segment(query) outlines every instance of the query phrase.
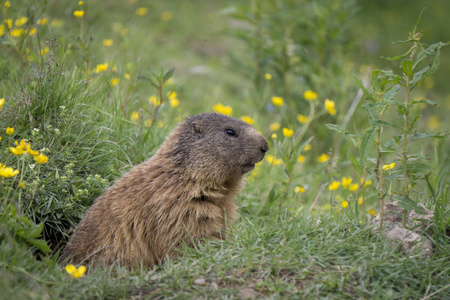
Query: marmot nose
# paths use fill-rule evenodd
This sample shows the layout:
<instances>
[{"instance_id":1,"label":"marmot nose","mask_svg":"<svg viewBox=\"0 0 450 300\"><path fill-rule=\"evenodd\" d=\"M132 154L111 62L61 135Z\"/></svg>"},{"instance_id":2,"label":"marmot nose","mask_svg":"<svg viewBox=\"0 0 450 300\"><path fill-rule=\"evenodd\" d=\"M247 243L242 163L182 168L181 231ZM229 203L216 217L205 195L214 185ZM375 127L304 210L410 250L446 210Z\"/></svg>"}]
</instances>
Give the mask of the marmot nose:
<instances>
[{"instance_id":1,"label":"marmot nose","mask_svg":"<svg viewBox=\"0 0 450 300\"><path fill-rule=\"evenodd\" d=\"M261 151L264 155L269 149L269 147L267 142L265 142L261 148Z\"/></svg>"}]
</instances>

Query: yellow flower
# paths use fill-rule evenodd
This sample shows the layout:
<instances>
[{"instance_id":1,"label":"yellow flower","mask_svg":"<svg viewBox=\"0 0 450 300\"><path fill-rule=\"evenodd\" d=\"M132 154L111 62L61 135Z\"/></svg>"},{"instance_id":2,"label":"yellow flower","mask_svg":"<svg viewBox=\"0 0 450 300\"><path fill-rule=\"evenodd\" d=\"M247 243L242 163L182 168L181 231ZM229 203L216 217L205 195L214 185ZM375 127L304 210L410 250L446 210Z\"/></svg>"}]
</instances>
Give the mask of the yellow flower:
<instances>
[{"instance_id":1,"label":"yellow flower","mask_svg":"<svg viewBox=\"0 0 450 300\"><path fill-rule=\"evenodd\" d=\"M368 214L372 216L375 216L377 214L375 210L371 209L369 211L368 209Z\"/></svg>"},{"instance_id":2,"label":"yellow flower","mask_svg":"<svg viewBox=\"0 0 450 300\"><path fill-rule=\"evenodd\" d=\"M340 184L340 182L338 181L333 181L332 184L329 185L329 189L330 191L337 190L339 188Z\"/></svg>"},{"instance_id":3,"label":"yellow flower","mask_svg":"<svg viewBox=\"0 0 450 300\"><path fill-rule=\"evenodd\" d=\"M296 186L294 189L295 192L298 193L303 193L305 192L305 188L300 186Z\"/></svg>"},{"instance_id":4,"label":"yellow flower","mask_svg":"<svg viewBox=\"0 0 450 300\"><path fill-rule=\"evenodd\" d=\"M342 185L345 190L351 183L352 181L352 178L348 178L344 177L342 179Z\"/></svg>"},{"instance_id":5,"label":"yellow flower","mask_svg":"<svg viewBox=\"0 0 450 300\"><path fill-rule=\"evenodd\" d=\"M48 21L48 19L46 18L42 18L44 19L38 19L36 22L37 25L41 25L41 26L46 24Z\"/></svg>"},{"instance_id":6,"label":"yellow flower","mask_svg":"<svg viewBox=\"0 0 450 300\"><path fill-rule=\"evenodd\" d=\"M152 95L152 96L149 97L148 101L155 106L159 106L161 104L158 98L157 97Z\"/></svg>"},{"instance_id":7,"label":"yellow flower","mask_svg":"<svg viewBox=\"0 0 450 300\"><path fill-rule=\"evenodd\" d=\"M46 48L42 49L40 53L41 55L42 56L49 52L49 47L44 47Z\"/></svg>"},{"instance_id":8,"label":"yellow flower","mask_svg":"<svg viewBox=\"0 0 450 300\"><path fill-rule=\"evenodd\" d=\"M98 64L96 67L95 73L98 73L106 71L108 68L108 63L104 63L106 64Z\"/></svg>"},{"instance_id":9,"label":"yellow flower","mask_svg":"<svg viewBox=\"0 0 450 300\"><path fill-rule=\"evenodd\" d=\"M330 158L331 157L327 154L321 154L318 158L318 162L323 163L327 162Z\"/></svg>"},{"instance_id":10,"label":"yellow flower","mask_svg":"<svg viewBox=\"0 0 450 300\"><path fill-rule=\"evenodd\" d=\"M348 201L343 201L341 204L342 208L344 208L348 207L349 204Z\"/></svg>"},{"instance_id":11,"label":"yellow flower","mask_svg":"<svg viewBox=\"0 0 450 300\"><path fill-rule=\"evenodd\" d=\"M83 277L85 272L86 272L86 267L84 266L79 266L77 269L74 265L70 264L71 265L67 265L65 268L67 272L67 273L76 278Z\"/></svg>"},{"instance_id":12,"label":"yellow flower","mask_svg":"<svg viewBox=\"0 0 450 300\"><path fill-rule=\"evenodd\" d=\"M327 99L326 99L324 104L326 109L330 115L335 115L337 111L336 112L335 106L335 102L331 100Z\"/></svg>"},{"instance_id":13,"label":"yellow flower","mask_svg":"<svg viewBox=\"0 0 450 300\"><path fill-rule=\"evenodd\" d=\"M133 111L131 115L131 119L134 123L135 122L139 120L139 112L134 111L134 113Z\"/></svg>"},{"instance_id":14,"label":"yellow flower","mask_svg":"<svg viewBox=\"0 0 450 300\"><path fill-rule=\"evenodd\" d=\"M19 172L18 170L15 170L11 167L1 166L0 164L0 177L4 177L7 178L12 177L20 173Z\"/></svg>"},{"instance_id":15,"label":"yellow flower","mask_svg":"<svg viewBox=\"0 0 450 300\"><path fill-rule=\"evenodd\" d=\"M21 17L17 19L16 18L15 25L15 26L20 27L27 22L28 18L26 17Z\"/></svg>"},{"instance_id":16,"label":"yellow flower","mask_svg":"<svg viewBox=\"0 0 450 300\"><path fill-rule=\"evenodd\" d=\"M21 189L26 189L26 183L23 181L19 181L18 186L19 184L19 187L23 188Z\"/></svg>"},{"instance_id":17,"label":"yellow flower","mask_svg":"<svg viewBox=\"0 0 450 300\"><path fill-rule=\"evenodd\" d=\"M232 107L230 106L225 106L220 103L214 105L212 109L216 112L221 113L225 115L231 115L232 111Z\"/></svg>"},{"instance_id":18,"label":"yellow flower","mask_svg":"<svg viewBox=\"0 0 450 300\"><path fill-rule=\"evenodd\" d=\"M77 11L73 11L75 12L73 13L76 18L79 18L83 17L83 16L85 12L82 10L75 10Z\"/></svg>"},{"instance_id":19,"label":"yellow flower","mask_svg":"<svg viewBox=\"0 0 450 300\"><path fill-rule=\"evenodd\" d=\"M141 7L136 10L136 15L139 16L143 16L147 15L148 11L148 8L144 7Z\"/></svg>"},{"instance_id":20,"label":"yellow flower","mask_svg":"<svg viewBox=\"0 0 450 300\"><path fill-rule=\"evenodd\" d=\"M167 97L170 99L175 99L177 97L177 93L175 92L170 91L168 92L167 93Z\"/></svg>"},{"instance_id":21,"label":"yellow flower","mask_svg":"<svg viewBox=\"0 0 450 300\"><path fill-rule=\"evenodd\" d=\"M299 155L297 159L297 160L299 163L303 163L305 160L305 156L303 155Z\"/></svg>"},{"instance_id":22,"label":"yellow flower","mask_svg":"<svg viewBox=\"0 0 450 300\"><path fill-rule=\"evenodd\" d=\"M271 136L272 139L276 139L277 138L277 134L275 133L274 132Z\"/></svg>"},{"instance_id":23,"label":"yellow flower","mask_svg":"<svg viewBox=\"0 0 450 300\"><path fill-rule=\"evenodd\" d=\"M164 21L169 21L171 20L173 16L171 12L165 11L167 12L163 12L161 15L161 19Z\"/></svg>"},{"instance_id":24,"label":"yellow flower","mask_svg":"<svg viewBox=\"0 0 450 300\"><path fill-rule=\"evenodd\" d=\"M12 28L12 23L13 25L12 19L9 18L5 20L6 24L7 24L8 28Z\"/></svg>"},{"instance_id":25,"label":"yellow flower","mask_svg":"<svg viewBox=\"0 0 450 300\"><path fill-rule=\"evenodd\" d=\"M113 39L104 39L103 41L103 45L107 47L108 47L112 46L114 42Z\"/></svg>"},{"instance_id":26,"label":"yellow flower","mask_svg":"<svg viewBox=\"0 0 450 300\"><path fill-rule=\"evenodd\" d=\"M253 125L254 124L254 120L249 116L244 115L244 116L241 117L241 120L249 124L249 125Z\"/></svg>"},{"instance_id":27,"label":"yellow flower","mask_svg":"<svg viewBox=\"0 0 450 300\"><path fill-rule=\"evenodd\" d=\"M29 31L29 35L34 35L36 33L37 29L38 28L33 28Z\"/></svg>"},{"instance_id":28,"label":"yellow flower","mask_svg":"<svg viewBox=\"0 0 450 300\"><path fill-rule=\"evenodd\" d=\"M1 109L5 102L4 98L0 98L0 109Z\"/></svg>"},{"instance_id":29,"label":"yellow flower","mask_svg":"<svg viewBox=\"0 0 450 300\"><path fill-rule=\"evenodd\" d=\"M4 35L5 26L4 25L0 25L0 37L3 37Z\"/></svg>"},{"instance_id":30,"label":"yellow flower","mask_svg":"<svg viewBox=\"0 0 450 300\"><path fill-rule=\"evenodd\" d=\"M272 79L272 75L270 73L266 73L265 75L265 79L268 81L270 81Z\"/></svg>"},{"instance_id":31,"label":"yellow flower","mask_svg":"<svg viewBox=\"0 0 450 300\"><path fill-rule=\"evenodd\" d=\"M11 5L9 1L5 1L4 6L7 8L9 8Z\"/></svg>"},{"instance_id":32,"label":"yellow flower","mask_svg":"<svg viewBox=\"0 0 450 300\"><path fill-rule=\"evenodd\" d=\"M131 79L131 75L129 73L125 73L124 76L127 80L130 80Z\"/></svg>"},{"instance_id":33,"label":"yellow flower","mask_svg":"<svg viewBox=\"0 0 450 300\"><path fill-rule=\"evenodd\" d=\"M9 147L10 151L15 155L19 156L27 152L26 151L23 146L17 146L16 148L12 147Z\"/></svg>"},{"instance_id":34,"label":"yellow flower","mask_svg":"<svg viewBox=\"0 0 450 300\"><path fill-rule=\"evenodd\" d=\"M150 127L152 124L152 120L151 119L147 119L146 121L145 119L144 126L146 127Z\"/></svg>"},{"instance_id":35,"label":"yellow flower","mask_svg":"<svg viewBox=\"0 0 450 300\"><path fill-rule=\"evenodd\" d=\"M170 98L169 101L171 107L175 107L179 106L180 102L178 99L174 98Z\"/></svg>"},{"instance_id":36,"label":"yellow flower","mask_svg":"<svg viewBox=\"0 0 450 300\"><path fill-rule=\"evenodd\" d=\"M274 96L273 98L272 96L272 103L276 106L282 106L283 104L283 99L282 97L278 97Z\"/></svg>"},{"instance_id":37,"label":"yellow flower","mask_svg":"<svg viewBox=\"0 0 450 300\"><path fill-rule=\"evenodd\" d=\"M312 101L317 99L318 95L317 93L310 90L306 90L308 91L305 91L303 95L304 99L308 101Z\"/></svg>"},{"instance_id":38,"label":"yellow flower","mask_svg":"<svg viewBox=\"0 0 450 300\"><path fill-rule=\"evenodd\" d=\"M307 146L306 144L303 150L305 152L306 152L312 149L312 145L311 144L307 144Z\"/></svg>"},{"instance_id":39,"label":"yellow flower","mask_svg":"<svg viewBox=\"0 0 450 300\"><path fill-rule=\"evenodd\" d=\"M118 85L120 81L118 78L113 78L111 81L111 85L114 86Z\"/></svg>"},{"instance_id":40,"label":"yellow flower","mask_svg":"<svg viewBox=\"0 0 450 300\"><path fill-rule=\"evenodd\" d=\"M354 191L358 190L359 186L360 185L356 183L354 184L350 184L349 187L349 191Z\"/></svg>"},{"instance_id":41,"label":"yellow flower","mask_svg":"<svg viewBox=\"0 0 450 300\"><path fill-rule=\"evenodd\" d=\"M38 156L39 154L39 152L38 151L32 150L32 149L28 144L27 151L28 153L33 156Z\"/></svg>"},{"instance_id":42,"label":"yellow flower","mask_svg":"<svg viewBox=\"0 0 450 300\"><path fill-rule=\"evenodd\" d=\"M171 85L175 83L175 81L172 77L170 78L166 81L167 86L168 85Z\"/></svg>"},{"instance_id":43,"label":"yellow flower","mask_svg":"<svg viewBox=\"0 0 450 300\"><path fill-rule=\"evenodd\" d=\"M360 181L361 184L363 184L363 182L365 187L366 186L371 185L372 184L372 180L369 179L365 181L366 182L364 184L364 179L365 180L363 177Z\"/></svg>"},{"instance_id":44,"label":"yellow flower","mask_svg":"<svg viewBox=\"0 0 450 300\"><path fill-rule=\"evenodd\" d=\"M16 29L11 30L11 37L20 37L20 36L25 34L25 31L24 30L20 28L16 28Z\"/></svg>"},{"instance_id":45,"label":"yellow flower","mask_svg":"<svg viewBox=\"0 0 450 300\"><path fill-rule=\"evenodd\" d=\"M297 119L300 123L304 124L309 122L309 118L306 116L299 114L297 115Z\"/></svg>"},{"instance_id":46,"label":"yellow flower","mask_svg":"<svg viewBox=\"0 0 450 300\"><path fill-rule=\"evenodd\" d=\"M387 164L382 166L382 168L385 172L386 171L393 169L395 167L395 163L390 163L392 164Z\"/></svg>"},{"instance_id":47,"label":"yellow flower","mask_svg":"<svg viewBox=\"0 0 450 300\"><path fill-rule=\"evenodd\" d=\"M34 158L36 161L36 163L41 164L43 164L47 162L48 161L48 157L42 154L37 155L39 156L34 156Z\"/></svg>"},{"instance_id":48,"label":"yellow flower","mask_svg":"<svg viewBox=\"0 0 450 300\"><path fill-rule=\"evenodd\" d=\"M7 126L6 133L8 135L12 135L14 132L14 128L8 127Z\"/></svg>"},{"instance_id":49,"label":"yellow flower","mask_svg":"<svg viewBox=\"0 0 450 300\"><path fill-rule=\"evenodd\" d=\"M364 198L363 197L359 197L358 200L358 204L361 205L363 204L364 200Z\"/></svg>"},{"instance_id":50,"label":"yellow flower","mask_svg":"<svg viewBox=\"0 0 450 300\"><path fill-rule=\"evenodd\" d=\"M282 160L281 159L277 159L272 155L268 155L267 154L266 159L269 163L269 164L273 165L277 165L282 164Z\"/></svg>"},{"instance_id":51,"label":"yellow flower","mask_svg":"<svg viewBox=\"0 0 450 300\"><path fill-rule=\"evenodd\" d=\"M428 127L432 130L438 130L442 128L442 124L437 116L433 115L432 115L428 118L427 123Z\"/></svg>"},{"instance_id":52,"label":"yellow flower","mask_svg":"<svg viewBox=\"0 0 450 300\"><path fill-rule=\"evenodd\" d=\"M79 1L78 5L79 3L79 6L81 6L85 3L83 1Z\"/></svg>"},{"instance_id":53,"label":"yellow flower","mask_svg":"<svg viewBox=\"0 0 450 300\"><path fill-rule=\"evenodd\" d=\"M269 129L272 131L277 131L280 127L280 123L276 122L274 123L273 123L269 125Z\"/></svg>"},{"instance_id":54,"label":"yellow flower","mask_svg":"<svg viewBox=\"0 0 450 300\"><path fill-rule=\"evenodd\" d=\"M283 128L283 135L286 137L291 137L293 135L294 131L290 129L286 128Z\"/></svg>"}]
</instances>

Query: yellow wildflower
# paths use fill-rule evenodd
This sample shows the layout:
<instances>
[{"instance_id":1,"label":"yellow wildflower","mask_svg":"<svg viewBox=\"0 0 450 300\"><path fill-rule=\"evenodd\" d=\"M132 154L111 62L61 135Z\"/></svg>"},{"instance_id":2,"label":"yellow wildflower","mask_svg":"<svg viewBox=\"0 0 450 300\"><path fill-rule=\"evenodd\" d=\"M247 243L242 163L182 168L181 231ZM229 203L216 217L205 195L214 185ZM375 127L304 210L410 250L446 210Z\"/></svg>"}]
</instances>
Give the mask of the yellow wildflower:
<instances>
[{"instance_id":1,"label":"yellow wildflower","mask_svg":"<svg viewBox=\"0 0 450 300\"><path fill-rule=\"evenodd\" d=\"M5 20L5 21L8 27L8 28L12 28L12 23L13 25L12 19L8 18Z\"/></svg>"},{"instance_id":2,"label":"yellow wildflower","mask_svg":"<svg viewBox=\"0 0 450 300\"><path fill-rule=\"evenodd\" d=\"M164 21L170 21L173 17L172 13L167 11L165 13L164 11L161 15L161 19Z\"/></svg>"},{"instance_id":3,"label":"yellow wildflower","mask_svg":"<svg viewBox=\"0 0 450 300\"><path fill-rule=\"evenodd\" d=\"M1 109L5 102L4 98L0 98L0 109Z\"/></svg>"},{"instance_id":4,"label":"yellow wildflower","mask_svg":"<svg viewBox=\"0 0 450 300\"><path fill-rule=\"evenodd\" d=\"M304 124L309 122L309 118L306 116L299 114L297 115L297 119L300 123Z\"/></svg>"},{"instance_id":5,"label":"yellow wildflower","mask_svg":"<svg viewBox=\"0 0 450 300\"><path fill-rule=\"evenodd\" d=\"M276 139L277 138L277 134L275 133L274 132L271 136L272 139Z\"/></svg>"},{"instance_id":6,"label":"yellow wildflower","mask_svg":"<svg viewBox=\"0 0 450 300\"><path fill-rule=\"evenodd\" d=\"M4 25L0 25L0 37L3 37L4 35L5 26Z\"/></svg>"},{"instance_id":7,"label":"yellow wildflower","mask_svg":"<svg viewBox=\"0 0 450 300\"><path fill-rule=\"evenodd\" d=\"M225 115L231 115L232 111L232 107L230 106L225 106L220 103L214 105L212 109L216 112L221 113Z\"/></svg>"},{"instance_id":8,"label":"yellow wildflower","mask_svg":"<svg viewBox=\"0 0 450 300\"><path fill-rule=\"evenodd\" d=\"M280 123L276 122L274 123L273 123L269 125L269 129L272 131L277 131L280 127Z\"/></svg>"},{"instance_id":9,"label":"yellow wildflower","mask_svg":"<svg viewBox=\"0 0 450 300\"><path fill-rule=\"evenodd\" d=\"M371 185L372 184L372 180L369 179L365 181L366 182L364 184L364 179L365 180L363 177L360 181L361 184L363 184L363 182L365 187L366 186Z\"/></svg>"},{"instance_id":10,"label":"yellow wildflower","mask_svg":"<svg viewBox=\"0 0 450 300\"><path fill-rule=\"evenodd\" d=\"M11 37L20 37L20 36L25 34L25 31L24 30L20 28L16 28L16 29L11 30Z\"/></svg>"},{"instance_id":11,"label":"yellow wildflower","mask_svg":"<svg viewBox=\"0 0 450 300\"><path fill-rule=\"evenodd\" d=\"M377 214L375 210L371 209L369 209L368 212L369 215L374 216Z\"/></svg>"},{"instance_id":12,"label":"yellow wildflower","mask_svg":"<svg viewBox=\"0 0 450 300\"><path fill-rule=\"evenodd\" d=\"M166 81L167 86L168 85L171 85L175 83L175 81L172 77L170 78Z\"/></svg>"},{"instance_id":13,"label":"yellow wildflower","mask_svg":"<svg viewBox=\"0 0 450 300\"><path fill-rule=\"evenodd\" d=\"M15 26L20 27L27 22L28 18L26 17L21 17L17 19L16 18L15 25Z\"/></svg>"},{"instance_id":14,"label":"yellow wildflower","mask_svg":"<svg viewBox=\"0 0 450 300\"><path fill-rule=\"evenodd\" d=\"M111 81L111 85L114 86L118 85L120 81L118 78L113 78Z\"/></svg>"},{"instance_id":15,"label":"yellow wildflower","mask_svg":"<svg viewBox=\"0 0 450 300\"><path fill-rule=\"evenodd\" d=\"M29 35L33 35L37 32L37 28L33 28L29 31Z\"/></svg>"},{"instance_id":16,"label":"yellow wildflower","mask_svg":"<svg viewBox=\"0 0 450 300\"><path fill-rule=\"evenodd\" d=\"M150 127L152 124L152 120L150 119L146 119L144 123L145 128L146 127Z\"/></svg>"},{"instance_id":17,"label":"yellow wildflower","mask_svg":"<svg viewBox=\"0 0 450 300\"><path fill-rule=\"evenodd\" d=\"M6 133L8 135L12 135L14 132L14 128L8 127L7 126Z\"/></svg>"},{"instance_id":18,"label":"yellow wildflower","mask_svg":"<svg viewBox=\"0 0 450 300\"><path fill-rule=\"evenodd\" d=\"M307 144L307 146L306 144L303 150L305 152L306 152L312 149L312 145L311 144Z\"/></svg>"},{"instance_id":19,"label":"yellow wildflower","mask_svg":"<svg viewBox=\"0 0 450 300\"><path fill-rule=\"evenodd\" d=\"M85 3L82 1L80 1L78 2L79 6L81 6Z\"/></svg>"},{"instance_id":20,"label":"yellow wildflower","mask_svg":"<svg viewBox=\"0 0 450 300\"><path fill-rule=\"evenodd\" d=\"M442 128L442 124L439 119L436 115L432 115L428 118L427 123L428 127L432 130L440 130Z\"/></svg>"},{"instance_id":21,"label":"yellow wildflower","mask_svg":"<svg viewBox=\"0 0 450 300\"><path fill-rule=\"evenodd\" d=\"M75 12L73 13L76 18L79 18L83 17L83 16L85 12L82 10L75 10L77 11L73 11Z\"/></svg>"},{"instance_id":22,"label":"yellow wildflower","mask_svg":"<svg viewBox=\"0 0 450 300\"><path fill-rule=\"evenodd\" d=\"M358 204L361 205L363 204L364 200L364 198L363 197L359 197L358 200Z\"/></svg>"},{"instance_id":23,"label":"yellow wildflower","mask_svg":"<svg viewBox=\"0 0 450 300\"><path fill-rule=\"evenodd\" d=\"M323 163L327 162L330 158L331 157L327 154L321 154L318 158L318 162Z\"/></svg>"},{"instance_id":24,"label":"yellow wildflower","mask_svg":"<svg viewBox=\"0 0 450 300\"><path fill-rule=\"evenodd\" d=\"M356 183L354 184L350 184L349 187L349 191L354 191L358 190L359 186L360 185Z\"/></svg>"},{"instance_id":25,"label":"yellow wildflower","mask_svg":"<svg viewBox=\"0 0 450 300\"><path fill-rule=\"evenodd\" d=\"M175 107L179 106L180 102L178 99L174 98L170 98L169 101L169 103L171 107Z\"/></svg>"},{"instance_id":26,"label":"yellow wildflower","mask_svg":"<svg viewBox=\"0 0 450 300\"><path fill-rule=\"evenodd\" d=\"M113 39L104 39L103 41L103 45L107 47L108 47L112 46L114 42Z\"/></svg>"},{"instance_id":27,"label":"yellow wildflower","mask_svg":"<svg viewBox=\"0 0 450 300\"><path fill-rule=\"evenodd\" d=\"M46 24L48 21L48 19L46 18L41 18L43 19L38 19L36 22L37 25L41 25L41 26Z\"/></svg>"},{"instance_id":28,"label":"yellow wildflower","mask_svg":"<svg viewBox=\"0 0 450 300\"><path fill-rule=\"evenodd\" d=\"M348 201L343 201L341 204L342 208L344 208L348 207L349 204Z\"/></svg>"},{"instance_id":29,"label":"yellow wildflower","mask_svg":"<svg viewBox=\"0 0 450 300\"><path fill-rule=\"evenodd\" d=\"M286 128L283 128L283 135L286 137L291 137L293 135L294 131L290 129Z\"/></svg>"},{"instance_id":30,"label":"yellow wildflower","mask_svg":"<svg viewBox=\"0 0 450 300\"><path fill-rule=\"evenodd\" d=\"M8 8L11 6L10 1L5 1L4 5L7 9Z\"/></svg>"},{"instance_id":31,"label":"yellow wildflower","mask_svg":"<svg viewBox=\"0 0 450 300\"><path fill-rule=\"evenodd\" d=\"M382 168L385 172L386 171L393 169L395 166L395 161L394 163L383 165Z\"/></svg>"},{"instance_id":32,"label":"yellow wildflower","mask_svg":"<svg viewBox=\"0 0 450 300\"><path fill-rule=\"evenodd\" d=\"M18 170L14 170L12 167L0 166L0 177L4 177L7 178L15 176L15 175L19 174L19 172Z\"/></svg>"},{"instance_id":33,"label":"yellow wildflower","mask_svg":"<svg viewBox=\"0 0 450 300\"><path fill-rule=\"evenodd\" d=\"M345 190L351 183L352 181L352 178L348 178L344 177L342 179L342 185Z\"/></svg>"},{"instance_id":34,"label":"yellow wildflower","mask_svg":"<svg viewBox=\"0 0 450 300\"><path fill-rule=\"evenodd\" d=\"M139 120L139 112L134 111L134 113L133 111L131 115L131 119L134 123L135 122Z\"/></svg>"},{"instance_id":35,"label":"yellow wildflower","mask_svg":"<svg viewBox=\"0 0 450 300\"><path fill-rule=\"evenodd\" d=\"M143 16L147 15L148 11L148 8L146 7L141 7L136 10L136 15L139 16Z\"/></svg>"},{"instance_id":36,"label":"yellow wildflower","mask_svg":"<svg viewBox=\"0 0 450 300\"><path fill-rule=\"evenodd\" d=\"M86 272L86 268L85 266L81 266L77 268L74 265L70 264L71 265L67 265L65 268L67 272L67 273L76 278L83 277L85 272Z\"/></svg>"},{"instance_id":37,"label":"yellow wildflower","mask_svg":"<svg viewBox=\"0 0 450 300\"><path fill-rule=\"evenodd\" d=\"M23 181L19 181L18 186L19 184L19 187L23 188L21 189L26 189L26 183Z\"/></svg>"},{"instance_id":38,"label":"yellow wildflower","mask_svg":"<svg viewBox=\"0 0 450 300\"><path fill-rule=\"evenodd\" d=\"M325 101L325 108L328 112L331 115L335 115L337 111L336 112L335 106L335 102L331 100L327 99Z\"/></svg>"},{"instance_id":39,"label":"yellow wildflower","mask_svg":"<svg viewBox=\"0 0 450 300\"><path fill-rule=\"evenodd\" d=\"M272 103L276 106L282 106L283 104L283 99L284 98L275 96L273 97L272 98Z\"/></svg>"},{"instance_id":40,"label":"yellow wildflower","mask_svg":"<svg viewBox=\"0 0 450 300\"><path fill-rule=\"evenodd\" d=\"M300 186L296 186L294 189L295 192L298 193L303 193L305 192L305 188Z\"/></svg>"},{"instance_id":41,"label":"yellow wildflower","mask_svg":"<svg viewBox=\"0 0 450 300\"><path fill-rule=\"evenodd\" d=\"M308 101L312 101L317 99L318 95L317 93L310 90L306 90L303 95L304 99Z\"/></svg>"},{"instance_id":42,"label":"yellow wildflower","mask_svg":"<svg viewBox=\"0 0 450 300\"><path fill-rule=\"evenodd\" d=\"M268 81L270 81L272 79L272 75L270 73L266 73L265 75L265 79Z\"/></svg>"},{"instance_id":43,"label":"yellow wildflower","mask_svg":"<svg viewBox=\"0 0 450 300\"><path fill-rule=\"evenodd\" d=\"M38 156L39 154L39 152L35 150L31 150L33 149L28 145L27 150L28 153L33 156Z\"/></svg>"},{"instance_id":44,"label":"yellow wildflower","mask_svg":"<svg viewBox=\"0 0 450 300\"><path fill-rule=\"evenodd\" d=\"M98 64L96 67L95 73L98 73L106 71L108 68L108 63L104 63L106 64Z\"/></svg>"},{"instance_id":45,"label":"yellow wildflower","mask_svg":"<svg viewBox=\"0 0 450 300\"><path fill-rule=\"evenodd\" d=\"M42 49L40 53L41 55L42 56L49 52L49 47L44 47L46 48Z\"/></svg>"},{"instance_id":46,"label":"yellow wildflower","mask_svg":"<svg viewBox=\"0 0 450 300\"><path fill-rule=\"evenodd\" d=\"M15 148L13 147L9 147L10 150L14 155L19 156L25 153L26 153L26 151L23 146L22 148L22 146L20 146L20 145Z\"/></svg>"},{"instance_id":47,"label":"yellow wildflower","mask_svg":"<svg viewBox=\"0 0 450 300\"><path fill-rule=\"evenodd\" d=\"M277 159L272 155L268 155L267 154L266 159L269 163L269 164L273 165L277 165L282 164L282 160L281 159Z\"/></svg>"},{"instance_id":48,"label":"yellow wildflower","mask_svg":"<svg viewBox=\"0 0 450 300\"><path fill-rule=\"evenodd\" d=\"M130 80L131 79L131 75L129 73L125 73L124 76L127 80Z\"/></svg>"},{"instance_id":49,"label":"yellow wildflower","mask_svg":"<svg viewBox=\"0 0 450 300\"><path fill-rule=\"evenodd\" d=\"M338 181L333 181L332 184L329 185L329 189L330 191L337 190L339 188L340 184L340 182Z\"/></svg>"},{"instance_id":50,"label":"yellow wildflower","mask_svg":"<svg viewBox=\"0 0 450 300\"><path fill-rule=\"evenodd\" d=\"M177 97L177 93L175 92L170 91L168 92L167 93L167 97L170 99L175 99Z\"/></svg>"},{"instance_id":51,"label":"yellow wildflower","mask_svg":"<svg viewBox=\"0 0 450 300\"><path fill-rule=\"evenodd\" d=\"M254 123L254 119L253 119L249 116L247 116L245 115L241 117L241 120L249 124L249 125L253 125Z\"/></svg>"},{"instance_id":52,"label":"yellow wildflower","mask_svg":"<svg viewBox=\"0 0 450 300\"><path fill-rule=\"evenodd\" d=\"M301 163L305 162L305 156L303 155L299 155L297 159L298 162Z\"/></svg>"},{"instance_id":53,"label":"yellow wildflower","mask_svg":"<svg viewBox=\"0 0 450 300\"><path fill-rule=\"evenodd\" d=\"M149 97L148 101L155 106L159 106L161 104L159 99L155 96L153 95Z\"/></svg>"},{"instance_id":54,"label":"yellow wildflower","mask_svg":"<svg viewBox=\"0 0 450 300\"><path fill-rule=\"evenodd\" d=\"M43 164L47 162L48 161L48 157L44 155L42 153L37 156L34 156L34 158L36 161L36 163L41 164Z\"/></svg>"}]
</instances>

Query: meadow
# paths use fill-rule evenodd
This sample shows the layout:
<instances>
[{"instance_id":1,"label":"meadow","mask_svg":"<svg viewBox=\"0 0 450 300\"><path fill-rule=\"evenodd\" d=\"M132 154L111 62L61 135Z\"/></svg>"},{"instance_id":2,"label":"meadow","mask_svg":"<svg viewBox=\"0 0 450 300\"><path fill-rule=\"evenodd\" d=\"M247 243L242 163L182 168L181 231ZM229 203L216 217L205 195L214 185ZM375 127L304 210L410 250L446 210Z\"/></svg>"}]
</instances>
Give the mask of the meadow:
<instances>
[{"instance_id":1,"label":"meadow","mask_svg":"<svg viewBox=\"0 0 450 300\"><path fill-rule=\"evenodd\" d=\"M286 299L450 299L449 128L450 88L448 84L450 28L446 24L447 1L367 1L345 0L304 1L286 0L262 1L148 1L140 0L112 1L0 0L0 299L240 299L261 298ZM242 119L260 131L269 142L270 151L248 176L245 188L237 199L241 216L230 228L230 238L223 241L206 241L195 248L180 249L180 257L154 269L131 272L119 267L83 270L83 266L66 267L57 262L61 251L86 210L103 191L129 169L152 156L176 124L186 116L210 110ZM419 249L411 252L384 236L385 204L395 202L400 206L399 224L428 238L433 253L425 258ZM410 223L406 216L427 214L432 215L426 222Z\"/></svg>"}]
</instances>

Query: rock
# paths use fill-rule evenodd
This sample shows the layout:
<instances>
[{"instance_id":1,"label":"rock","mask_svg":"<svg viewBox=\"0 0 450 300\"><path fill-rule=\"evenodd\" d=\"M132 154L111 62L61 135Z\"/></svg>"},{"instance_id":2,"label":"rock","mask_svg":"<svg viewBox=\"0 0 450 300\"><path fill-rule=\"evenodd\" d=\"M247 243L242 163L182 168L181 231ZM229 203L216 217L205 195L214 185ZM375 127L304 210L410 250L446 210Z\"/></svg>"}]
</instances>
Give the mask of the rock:
<instances>
[{"instance_id":1,"label":"rock","mask_svg":"<svg viewBox=\"0 0 450 300\"><path fill-rule=\"evenodd\" d=\"M194 280L194 284L197 285L204 285L206 284L206 280L203 278L198 278Z\"/></svg>"},{"instance_id":2,"label":"rock","mask_svg":"<svg viewBox=\"0 0 450 300\"><path fill-rule=\"evenodd\" d=\"M397 241L401 244L399 249L407 255L416 253L420 253L421 257L426 258L430 258L433 252L432 249L432 245L430 241L424 236L402 227L394 226L393 228L384 232L384 234L388 239Z\"/></svg>"},{"instance_id":3,"label":"rock","mask_svg":"<svg viewBox=\"0 0 450 300\"><path fill-rule=\"evenodd\" d=\"M242 299L254 299L258 298L259 295L260 294L253 289L248 287L241 289L238 294L238 296Z\"/></svg>"}]
</instances>

